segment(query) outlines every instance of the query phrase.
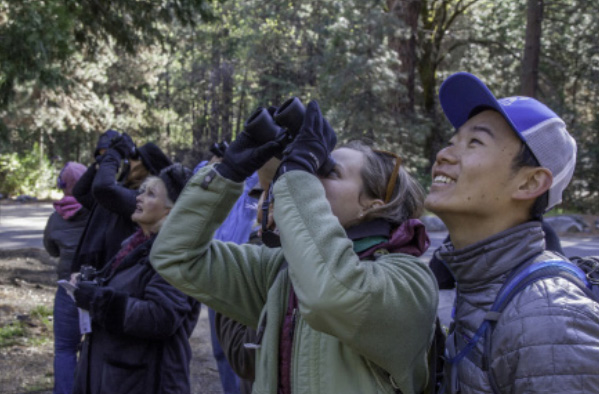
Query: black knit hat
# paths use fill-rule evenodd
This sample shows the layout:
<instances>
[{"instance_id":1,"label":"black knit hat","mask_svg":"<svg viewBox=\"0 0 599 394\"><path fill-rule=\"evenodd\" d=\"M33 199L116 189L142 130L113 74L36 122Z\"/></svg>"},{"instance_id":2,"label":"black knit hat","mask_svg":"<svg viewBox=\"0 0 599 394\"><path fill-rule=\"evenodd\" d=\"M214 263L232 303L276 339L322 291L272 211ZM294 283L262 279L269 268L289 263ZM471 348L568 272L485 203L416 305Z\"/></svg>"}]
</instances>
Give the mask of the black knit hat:
<instances>
[{"instance_id":1,"label":"black knit hat","mask_svg":"<svg viewBox=\"0 0 599 394\"><path fill-rule=\"evenodd\" d=\"M189 179L190 179L192 175L192 171L188 168L184 166L179 163L175 163L163 169L158 176L161 178L165 185L169 199L173 202L175 202Z\"/></svg>"},{"instance_id":2,"label":"black knit hat","mask_svg":"<svg viewBox=\"0 0 599 394\"><path fill-rule=\"evenodd\" d=\"M152 175L156 175L160 173L161 170L168 166L172 164L171 160L165 155L159 147L152 143L149 142L136 149L139 155L143 164L148 170Z\"/></svg>"},{"instance_id":3,"label":"black knit hat","mask_svg":"<svg viewBox=\"0 0 599 394\"><path fill-rule=\"evenodd\" d=\"M108 149L111 143L112 139L120 135L120 133L112 129L108 129L108 130L101 134L98 140L94 153L94 157L99 155L101 149Z\"/></svg>"}]
</instances>

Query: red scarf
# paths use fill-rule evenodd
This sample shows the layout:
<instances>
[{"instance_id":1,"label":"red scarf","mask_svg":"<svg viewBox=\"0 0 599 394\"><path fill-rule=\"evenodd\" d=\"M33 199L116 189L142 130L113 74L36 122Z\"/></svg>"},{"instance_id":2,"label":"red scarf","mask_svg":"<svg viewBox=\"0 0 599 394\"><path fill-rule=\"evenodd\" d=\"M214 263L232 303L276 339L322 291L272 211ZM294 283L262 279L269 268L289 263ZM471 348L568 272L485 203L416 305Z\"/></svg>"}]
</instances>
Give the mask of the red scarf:
<instances>
[{"instance_id":1,"label":"red scarf","mask_svg":"<svg viewBox=\"0 0 599 394\"><path fill-rule=\"evenodd\" d=\"M151 238L152 234L146 236L140 227L129 239L125 245L120 249L111 265L112 272L113 270L114 272L128 254L140 245Z\"/></svg>"}]
</instances>

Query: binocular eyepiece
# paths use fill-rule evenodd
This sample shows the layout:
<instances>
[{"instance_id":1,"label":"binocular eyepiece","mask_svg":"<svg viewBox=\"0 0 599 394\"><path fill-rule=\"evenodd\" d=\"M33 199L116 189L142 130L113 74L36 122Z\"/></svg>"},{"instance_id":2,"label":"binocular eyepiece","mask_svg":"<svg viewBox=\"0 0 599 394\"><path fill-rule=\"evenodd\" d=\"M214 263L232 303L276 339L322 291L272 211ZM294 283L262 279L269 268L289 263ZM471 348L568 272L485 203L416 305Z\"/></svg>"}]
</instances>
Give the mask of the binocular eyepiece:
<instances>
[{"instance_id":1,"label":"binocular eyepiece","mask_svg":"<svg viewBox=\"0 0 599 394\"><path fill-rule=\"evenodd\" d=\"M220 158L224 157L224 155L229 145L226 141L222 141L220 142L216 142L210 147L209 151L214 155Z\"/></svg>"},{"instance_id":2,"label":"binocular eyepiece","mask_svg":"<svg viewBox=\"0 0 599 394\"><path fill-rule=\"evenodd\" d=\"M260 107L250 116L246 122L244 131L248 133L252 138L261 143L265 143L269 141L275 140L285 145L292 141L298 133L303 123L305 112L305 108L300 99L296 97L292 97L286 101L272 114L265 107Z\"/></svg>"},{"instance_id":3,"label":"binocular eyepiece","mask_svg":"<svg viewBox=\"0 0 599 394\"><path fill-rule=\"evenodd\" d=\"M114 146L114 144L122 140L125 140L128 148L127 157L134 160L139 160L139 153L133 141L130 136L126 133L118 133L118 135L110 139L110 147Z\"/></svg>"}]
</instances>

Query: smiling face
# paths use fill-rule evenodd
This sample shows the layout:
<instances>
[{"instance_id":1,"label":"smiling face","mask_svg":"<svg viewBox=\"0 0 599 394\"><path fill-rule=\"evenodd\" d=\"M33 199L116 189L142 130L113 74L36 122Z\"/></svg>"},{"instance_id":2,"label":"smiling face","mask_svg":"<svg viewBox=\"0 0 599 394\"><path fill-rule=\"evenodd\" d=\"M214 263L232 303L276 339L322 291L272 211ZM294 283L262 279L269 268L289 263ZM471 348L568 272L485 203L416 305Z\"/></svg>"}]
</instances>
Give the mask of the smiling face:
<instances>
[{"instance_id":1,"label":"smiling face","mask_svg":"<svg viewBox=\"0 0 599 394\"><path fill-rule=\"evenodd\" d=\"M484 220L489 219L493 220L505 216L510 216L515 209L513 196L522 180L518 171L514 171L512 164L514 158L521 148L522 143L503 117L496 111L486 110L469 119L450 140L448 145L438 153L432 171L433 181L428 195L425 201L425 207L436 214L449 226L453 223L464 223L464 219Z\"/></svg>"},{"instance_id":2,"label":"smiling face","mask_svg":"<svg viewBox=\"0 0 599 394\"><path fill-rule=\"evenodd\" d=\"M364 154L357 150L346 148L341 148L334 150L331 154L332 158L337 162L334 170L326 177L320 179L324 187L327 199L330 203L333 214L337 217L344 228L348 227L359 222L361 216L374 200L367 197L362 193L363 189L363 183L361 172L364 162Z\"/></svg>"},{"instance_id":3,"label":"smiling face","mask_svg":"<svg viewBox=\"0 0 599 394\"><path fill-rule=\"evenodd\" d=\"M170 211L171 205L168 199L167 192L164 182L160 178L152 177L142 184L136 199L136 209L131 217L132 221L138 224L146 234L153 233L157 233L162 223Z\"/></svg>"}]
</instances>

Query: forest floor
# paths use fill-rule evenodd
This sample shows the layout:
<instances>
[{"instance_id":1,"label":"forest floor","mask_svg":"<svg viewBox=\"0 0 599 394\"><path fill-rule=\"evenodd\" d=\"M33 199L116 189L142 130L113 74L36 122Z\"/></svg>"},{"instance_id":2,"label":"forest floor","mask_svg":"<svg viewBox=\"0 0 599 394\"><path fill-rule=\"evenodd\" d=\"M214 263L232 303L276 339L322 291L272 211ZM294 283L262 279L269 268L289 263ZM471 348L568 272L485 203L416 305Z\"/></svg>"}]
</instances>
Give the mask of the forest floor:
<instances>
[{"instance_id":1,"label":"forest floor","mask_svg":"<svg viewBox=\"0 0 599 394\"><path fill-rule=\"evenodd\" d=\"M55 262L42 249L31 248L14 250L0 250L0 394L51 393L53 386L53 335L52 310L56 285ZM207 310L203 307L198 325L191 338L193 357L191 366L192 394L217 394L222 393L215 361L212 356Z\"/></svg>"}]
</instances>

